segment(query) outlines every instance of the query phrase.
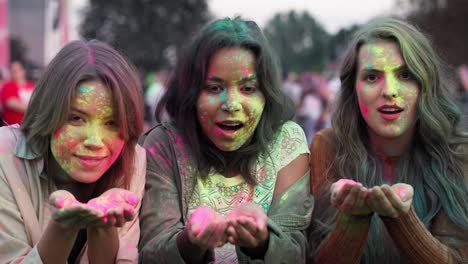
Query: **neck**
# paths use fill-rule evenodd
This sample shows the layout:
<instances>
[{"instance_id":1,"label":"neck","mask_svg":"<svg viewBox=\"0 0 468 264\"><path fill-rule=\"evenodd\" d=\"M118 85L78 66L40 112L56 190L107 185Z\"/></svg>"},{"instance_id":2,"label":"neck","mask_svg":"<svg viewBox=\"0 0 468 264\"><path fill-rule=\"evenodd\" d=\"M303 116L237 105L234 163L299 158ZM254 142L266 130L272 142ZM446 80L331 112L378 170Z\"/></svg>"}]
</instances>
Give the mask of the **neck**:
<instances>
[{"instance_id":1,"label":"neck","mask_svg":"<svg viewBox=\"0 0 468 264\"><path fill-rule=\"evenodd\" d=\"M392 138L386 138L378 135L370 129L368 129L368 132L370 144L372 150L375 154L389 157L400 156L406 151L412 140L415 132L415 127L409 130L404 134L400 136Z\"/></svg>"},{"instance_id":2,"label":"neck","mask_svg":"<svg viewBox=\"0 0 468 264\"><path fill-rule=\"evenodd\" d=\"M86 202L91 199L94 191L95 183L84 183L78 182L72 179L61 167L52 155L48 158L47 167L47 172L48 176L53 180L59 190L65 190L69 192L74 195L77 200L81 202Z\"/></svg>"}]
</instances>

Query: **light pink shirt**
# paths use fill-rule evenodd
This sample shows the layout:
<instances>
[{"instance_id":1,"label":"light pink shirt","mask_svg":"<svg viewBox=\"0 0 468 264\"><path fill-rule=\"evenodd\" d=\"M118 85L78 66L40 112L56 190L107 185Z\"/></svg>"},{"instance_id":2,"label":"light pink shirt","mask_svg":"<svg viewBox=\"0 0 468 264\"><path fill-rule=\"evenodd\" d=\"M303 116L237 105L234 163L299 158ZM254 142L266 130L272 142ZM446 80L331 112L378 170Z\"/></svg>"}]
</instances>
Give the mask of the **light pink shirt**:
<instances>
[{"instance_id":1,"label":"light pink shirt","mask_svg":"<svg viewBox=\"0 0 468 264\"><path fill-rule=\"evenodd\" d=\"M56 190L56 186L52 185L43 172L44 164L43 158L37 154L27 145L18 125L0 127L0 263L42 263L37 250L37 244L51 217L53 209L48 203L48 199L51 193ZM137 248L140 232L138 216L132 221L126 223L123 227L118 229L119 241L120 245L116 263L138 263L138 253ZM141 147L136 146L135 173L129 189L142 197L144 191L146 168L146 161L145 152ZM76 263L89 263L87 256L87 245L86 243ZM140 202L137 206L137 213L140 207Z\"/></svg>"}]
</instances>

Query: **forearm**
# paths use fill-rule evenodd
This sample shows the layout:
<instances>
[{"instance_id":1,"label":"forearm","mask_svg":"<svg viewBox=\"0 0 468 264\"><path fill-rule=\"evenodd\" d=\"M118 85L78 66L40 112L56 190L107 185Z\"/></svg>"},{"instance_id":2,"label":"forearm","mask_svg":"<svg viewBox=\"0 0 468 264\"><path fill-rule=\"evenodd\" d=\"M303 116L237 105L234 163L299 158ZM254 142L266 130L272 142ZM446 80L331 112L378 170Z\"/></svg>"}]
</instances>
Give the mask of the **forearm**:
<instances>
[{"instance_id":1,"label":"forearm","mask_svg":"<svg viewBox=\"0 0 468 264\"><path fill-rule=\"evenodd\" d=\"M117 228L113 227L106 228L87 228L88 252L88 256L90 263L115 263L116 258L119 248L119 239L118 235Z\"/></svg>"},{"instance_id":2,"label":"forearm","mask_svg":"<svg viewBox=\"0 0 468 264\"><path fill-rule=\"evenodd\" d=\"M364 216L351 216L339 213L335 224L332 230L321 244L315 253L313 258L315 263L359 263L363 252L363 248L366 241L371 222L372 215Z\"/></svg>"},{"instance_id":3,"label":"forearm","mask_svg":"<svg viewBox=\"0 0 468 264\"><path fill-rule=\"evenodd\" d=\"M68 257L76 239L79 230L72 228L64 228L59 225L55 220L50 220L46 228L46 229L37 245L37 249L43 263L66 263Z\"/></svg>"},{"instance_id":4,"label":"forearm","mask_svg":"<svg viewBox=\"0 0 468 264\"><path fill-rule=\"evenodd\" d=\"M382 219L390 235L404 257L408 259L412 263L422 263L426 264L437 263L457 263L459 256L449 248L438 240L431 234L420 220L412 207L409 212L396 218L382 217Z\"/></svg>"},{"instance_id":5,"label":"forearm","mask_svg":"<svg viewBox=\"0 0 468 264\"><path fill-rule=\"evenodd\" d=\"M9 109L14 111L23 113L26 112L27 106L27 104L15 98L11 98L6 101L5 106Z\"/></svg>"}]
</instances>

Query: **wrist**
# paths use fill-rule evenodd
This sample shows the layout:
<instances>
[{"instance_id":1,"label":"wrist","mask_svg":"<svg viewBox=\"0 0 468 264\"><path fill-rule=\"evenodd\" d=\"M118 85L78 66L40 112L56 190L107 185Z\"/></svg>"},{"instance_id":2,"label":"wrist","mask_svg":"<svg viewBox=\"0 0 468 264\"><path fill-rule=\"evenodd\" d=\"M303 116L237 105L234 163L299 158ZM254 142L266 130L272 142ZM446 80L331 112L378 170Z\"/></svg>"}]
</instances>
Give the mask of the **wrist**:
<instances>
[{"instance_id":1,"label":"wrist","mask_svg":"<svg viewBox=\"0 0 468 264\"><path fill-rule=\"evenodd\" d=\"M74 225L70 226L66 226L59 222L53 219L51 219L51 220L49 223L50 227L57 232L58 232L64 235L75 235L79 232L80 228L79 226Z\"/></svg>"}]
</instances>

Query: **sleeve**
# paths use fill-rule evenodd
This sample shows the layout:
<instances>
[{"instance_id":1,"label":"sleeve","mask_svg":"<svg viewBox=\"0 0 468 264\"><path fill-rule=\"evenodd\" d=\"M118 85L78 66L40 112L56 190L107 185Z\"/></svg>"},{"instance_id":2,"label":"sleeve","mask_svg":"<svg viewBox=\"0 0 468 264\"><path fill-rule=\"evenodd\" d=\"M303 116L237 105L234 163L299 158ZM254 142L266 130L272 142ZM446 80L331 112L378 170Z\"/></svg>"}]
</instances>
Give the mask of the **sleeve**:
<instances>
[{"instance_id":1,"label":"sleeve","mask_svg":"<svg viewBox=\"0 0 468 264\"><path fill-rule=\"evenodd\" d=\"M335 150L333 142L333 131L330 129L325 129L316 134L311 145L311 155L310 166L312 187L311 190L316 200L316 206L313 214L313 218L310 233L311 239L312 257L314 263L359 263L361 258L369 230L372 217L362 216L364 217L347 216L338 212L331 206L329 196L329 189L332 183L327 177L327 172L335 154ZM332 225L331 231L327 227ZM330 219L334 219L332 223L330 223Z\"/></svg>"},{"instance_id":2,"label":"sleeve","mask_svg":"<svg viewBox=\"0 0 468 264\"><path fill-rule=\"evenodd\" d=\"M0 91L0 102L3 104L5 104L7 100L14 97L18 98L18 87L11 82L7 82Z\"/></svg>"},{"instance_id":3,"label":"sleeve","mask_svg":"<svg viewBox=\"0 0 468 264\"><path fill-rule=\"evenodd\" d=\"M276 159L279 160L279 170L286 166L290 163L300 155L305 153L309 154L309 150L307 145L307 141L305 136L304 131L299 125L291 121L287 121L281 128L276 140L278 143L273 147L278 150Z\"/></svg>"},{"instance_id":4,"label":"sleeve","mask_svg":"<svg viewBox=\"0 0 468 264\"><path fill-rule=\"evenodd\" d=\"M13 155L13 153L6 154L3 150L0 153L0 242L0 263L42 263L41 259L35 246L32 246L27 233L24 220L17 203L11 188L13 188L7 179L6 173L15 173L14 165L11 159L5 160L7 159L6 155Z\"/></svg>"},{"instance_id":5,"label":"sleeve","mask_svg":"<svg viewBox=\"0 0 468 264\"><path fill-rule=\"evenodd\" d=\"M314 200L309 191L309 173L306 173L277 198L273 201L268 213L268 221L269 237L268 248L263 259L253 259L243 253L239 247L236 247L239 263L305 263L308 250L308 246L305 231L309 225L314 204Z\"/></svg>"},{"instance_id":6,"label":"sleeve","mask_svg":"<svg viewBox=\"0 0 468 264\"><path fill-rule=\"evenodd\" d=\"M239 261L239 263L305 263L307 255L308 247L305 231L309 225L314 204L314 200L309 191L310 187L310 177L308 172L290 186L279 196L273 201L268 212L268 220L269 238L268 247L263 259L254 259L246 255L238 246L236 249ZM309 153L307 146L306 139L302 128L293 122L287 122L283 126L276 140L279 140L279 148L280 169L287 165L303 153Z\"/></svg>"},{"instance_id":7,"label":"sleeve","mask_svg":"<svg viewBox=\"0 0 468 264\"><path fill-rule=\"evenodd\" d=\"M456 263L466 263L468 259L468 231L459 227L449 219L442 210L438 213L434 219L431 230L432 230L432 235L420 220L412 207L409 212L397 218L381 217L390 235L402 254L407 259L412 263L421 263L428 264L445 263L449 264Z\"/></svg>"},{"instance_id":8,"label":"sleeve","mask_svg":"<svg viewBox=\"0 0 468 264\"><path fill-rule=\"evenodd\" d=\"M184 263L183 259L178 249L176 242L177 235L184 229L184 225L180 208L179 195L175 181L177 165L177 161L173 159L171 147L169 140L162 128L152 130L145 140L143 145L146 150L147 156L147 163L145 193L142 200L142 205L140 213L140 223L141 233L139 245L140 254L139 259L140 263L149 263L157 260L162 263Z\"/></svg>"}]
</instances>

